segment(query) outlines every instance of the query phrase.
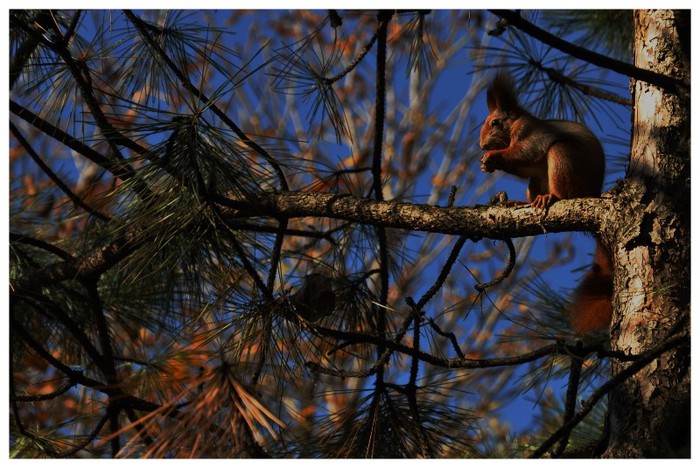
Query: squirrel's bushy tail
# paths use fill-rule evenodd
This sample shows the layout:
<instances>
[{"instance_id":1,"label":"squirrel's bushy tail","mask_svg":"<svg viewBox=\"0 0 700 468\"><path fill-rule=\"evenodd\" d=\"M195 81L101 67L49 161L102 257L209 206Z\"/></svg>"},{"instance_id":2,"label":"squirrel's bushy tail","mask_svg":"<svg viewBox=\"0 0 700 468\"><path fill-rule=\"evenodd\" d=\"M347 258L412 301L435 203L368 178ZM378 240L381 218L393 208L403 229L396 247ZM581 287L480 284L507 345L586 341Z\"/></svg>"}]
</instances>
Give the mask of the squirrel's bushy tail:
<instances>
[{"instance_id":1,"label":"squirrel's bushy tail","mask_svg":"<svg viewBox=\"0 0 700 468\"><path fill-rule=\"evenodd\" d=\"M585 275L574 293L570 311L570 319L572 327L575 333L580 334L608 330L612 315L612 296L613 290L612 269L612 260L610 254L604 246L598 241L596 247L592 269Z\"/></svg>"}]
</instances>

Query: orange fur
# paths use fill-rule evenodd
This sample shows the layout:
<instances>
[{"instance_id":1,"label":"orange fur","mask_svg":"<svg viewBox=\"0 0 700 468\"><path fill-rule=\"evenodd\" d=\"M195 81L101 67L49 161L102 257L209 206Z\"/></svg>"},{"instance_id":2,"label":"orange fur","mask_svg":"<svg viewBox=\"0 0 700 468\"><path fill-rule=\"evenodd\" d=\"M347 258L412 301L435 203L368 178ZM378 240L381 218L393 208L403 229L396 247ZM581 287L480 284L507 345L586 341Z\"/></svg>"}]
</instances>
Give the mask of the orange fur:
<instances>
[{"instance_id":1,"label":"orange fur","mask_svg":"<svg viewBox=\"0 0 700 468\"><path fill-rule=\"evenodd\" d=\"M598 197L601 192L605 168L605 158L599 141L585 125L576 122L559 120L542 120L530 114L520 106L510 79L505 74L497 74L487 92L487 102L489 113L480 132L480 147L486 151L481 162L481 170L488 173L498 170L529 180L526 196L533 208L543 210L559 199L585 197ZM579 334L606 329L609 325L612 312L612 262L609 254L599 241L596 250L593 268L582 280L574 295L570 312L572 327Z\"/></svg>"},{"instance_id":2,"label":"orange fur","mask_svg":"<svg viewBox=\"0 0 700 468\"><path fill-rule=\"evenodd\" d=\"M570 311L570 320L575 333L583 334L608 329L612 315L612 305L611 300L612 292L612 264L610 255L603 245L598 241L595 253L593 267L584 277L574 293Z\"/></svg>"}]
</instances>

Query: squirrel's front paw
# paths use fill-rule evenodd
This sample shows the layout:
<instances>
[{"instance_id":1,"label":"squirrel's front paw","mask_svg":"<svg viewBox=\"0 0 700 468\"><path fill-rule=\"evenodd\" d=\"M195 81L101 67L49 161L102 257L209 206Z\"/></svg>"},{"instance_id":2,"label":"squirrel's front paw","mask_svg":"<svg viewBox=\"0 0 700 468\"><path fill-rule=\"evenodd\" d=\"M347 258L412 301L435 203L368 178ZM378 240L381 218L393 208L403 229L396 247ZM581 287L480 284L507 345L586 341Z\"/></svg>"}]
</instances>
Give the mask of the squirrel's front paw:
<instances>
[{"instance_id":1,"label":"squirrel's front paw","mask_svg":"<svg viewBox=\"0 0 700 468\"><path fill-rule=\"evenodd\" d=\"M488 152L484 154L481 160L481 171L486 173L490 173L495 171L495 170L499 169L501 161L501 155L497 153L492 152Z\"/></svg>"}]
</instances>

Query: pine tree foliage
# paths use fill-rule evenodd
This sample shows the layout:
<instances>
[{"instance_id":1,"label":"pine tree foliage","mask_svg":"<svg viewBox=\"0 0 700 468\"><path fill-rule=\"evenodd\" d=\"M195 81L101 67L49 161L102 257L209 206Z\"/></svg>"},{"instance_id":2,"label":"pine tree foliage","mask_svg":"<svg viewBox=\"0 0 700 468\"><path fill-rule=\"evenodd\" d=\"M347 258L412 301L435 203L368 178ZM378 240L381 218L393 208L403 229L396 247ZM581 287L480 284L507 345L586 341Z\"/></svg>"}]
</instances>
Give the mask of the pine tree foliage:
<instances>
[{"instance_id":1,"label":"pine tree foliage","mask_svg":"<svg viewBox=\"0 0 700 468\"><path fill-rule=\"evenodd\" d=\"M567 405L567 380L577 365L577 399L593 393L608 377L605 336L576 343L565 318L569 284L551 283L551 275L570 270L591 242L575 235L493 241L353 221L324 212L298 217L267 210L260 200L293 192L448 207L485 203L495 190L479 173L478 127L483 117L480 91L493 69L510 69L537 115L586 120L591 126L602 113L623 122L630 111L622 88L606 80L606 75L512 28L501 29L487 12L441 11L276 11L262 12L13 10L10 14L10 439L12 457L151 457L156 458L309 457L526 457L573 415ZM603 433L604 400L568 436L569 446L593 445ZM533 418L522 430L513 430L508 408L525 397L534 400ZM551 13L545 22L565 37L581 33L565 29L566 16ZM593 16L577 16L578 28L593 27ZM627 39L601 49L621 51Z\"/></svg>"}]
</instances>

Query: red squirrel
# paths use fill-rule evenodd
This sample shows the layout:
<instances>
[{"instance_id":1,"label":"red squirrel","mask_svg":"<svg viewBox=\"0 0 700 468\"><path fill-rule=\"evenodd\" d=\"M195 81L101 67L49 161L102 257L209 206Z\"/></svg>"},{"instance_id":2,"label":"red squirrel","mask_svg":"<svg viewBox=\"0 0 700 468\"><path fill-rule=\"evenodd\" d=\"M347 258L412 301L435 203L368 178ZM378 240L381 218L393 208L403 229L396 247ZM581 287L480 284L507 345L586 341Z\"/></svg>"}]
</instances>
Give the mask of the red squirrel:
<instances>
[{"instance_id":1,"label":"red squirrel","mask_svg":"<svg viewBox=\"0 0 700 468\"><path fill-rule=\"evenodd\" d=\"M530 180L525 196L535 210L544 210L557 200L582 197L598 197L601 193L605 168L605 160L601 144L595 136L585 125L571 121L538 119L520 106L511 81L507 75L498 73L487 90L487 104L489 112L480 133L480 147L486 151L481 161L481 171L488 173L499 170ZM598 240L592 269L584 277L574 293L570 311L570 322L575 333L581 334L608 329L612 314L612 260L606 248Z\"/></svg>"}]
</instances>

